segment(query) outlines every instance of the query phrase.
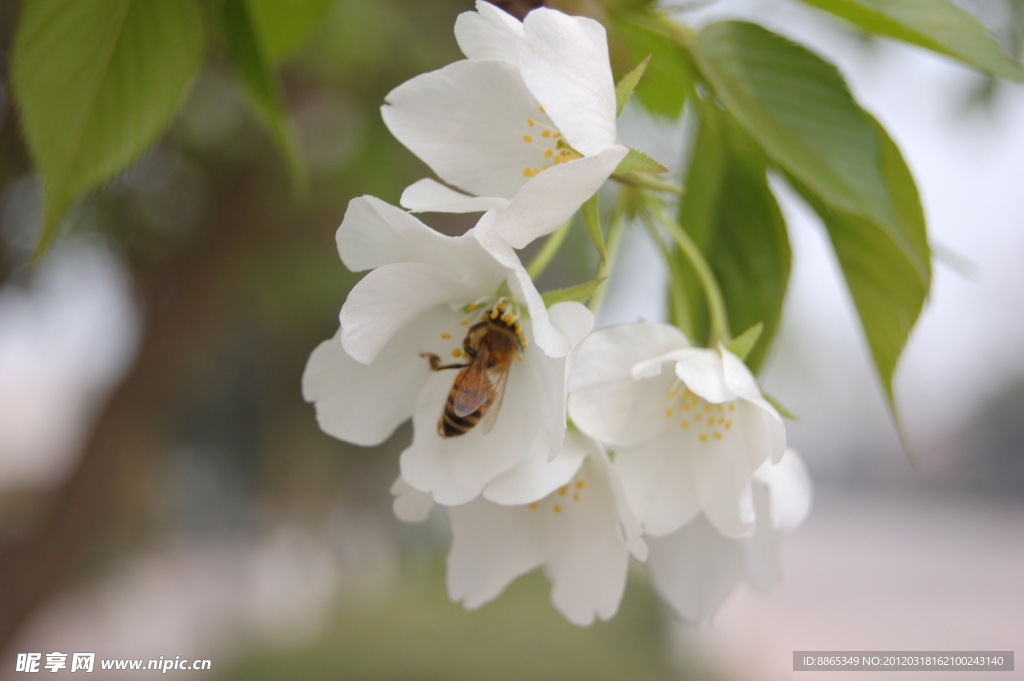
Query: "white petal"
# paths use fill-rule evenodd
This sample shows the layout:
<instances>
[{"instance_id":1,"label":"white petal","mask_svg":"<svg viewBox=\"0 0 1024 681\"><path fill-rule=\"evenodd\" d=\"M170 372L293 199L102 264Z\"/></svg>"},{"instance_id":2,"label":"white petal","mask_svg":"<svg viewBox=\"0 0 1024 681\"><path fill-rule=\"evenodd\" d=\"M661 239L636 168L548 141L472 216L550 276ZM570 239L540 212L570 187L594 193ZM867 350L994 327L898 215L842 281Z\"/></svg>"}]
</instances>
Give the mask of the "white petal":
<instances>
[{"instance_id":1,"label":"white petal","mask_svg":"<svg viewBox=\"0 0 1024 681\"><path fill-rule=\"evenodd\" d=\"M686 385L688 389L708 402L720 403L732 400L737 396L726 383L722 357L718 351L714 350L698 348L691 348L672 353L673 357L677 361L675 370L676 374Z\"/></svg>"},{"instance_id":2,"label":"white petal","mask_svg":"<svg viewBox=\"0 0 1024 681\"><path fill-rule=\"evenodd\" d=\"M770 494L771 520L774 528L782 532L792 531L802 523L810 510L812 498L812 488L809 474L803 461L796 451L788 448L780 462L775 465L766 460L755 473L755 479L767 487Z\"/></svg>"},{"instance_id":3,"label":"white petal","mask_svg":"<svg viewBox=\"0 0 1024 681\"><path fill-rule=\"evenodd\" d=\"M722 359L722 365L725 381L731 391L740 397L756 404L775 417L781 424L782 420L776 410L768 401L763 398L754 376L742 360L720 344L719 349ZM778 461L782 455L781 450L773 460Z\"/></svg>"},{"instance_id":4,"label":"white petal","mask_svg":"<svg viewBox=\"0 0 1024 681\"><path fill-rule=\"evenodd\" d=\"M616 452L614 465L619 474L626 491L630 506L649 536L660 536L671 533L694 518L700 511L694 478L687 450L680 446L681 437L674 428L664 430L660 436L630 447L620 447Z\"/></svg>"},{"instance_id":5,"label":"white petal","mask_svg":"<svg viewBox=\"0 0 1024 681\"><path fill-rule=\"evenodd\" d=\"M598 450L592 453L590 459L596 467L607 478L616 508L619 516L619 520L625 543L630 553L640 561L646 561L648 554L648 547L643 538L643 529L629 503L625 488L618 471L613 465L604 449L598 443L594 442Z\"/></svg>"},{"instance_id":6,"label":"white petal","mask_svg":"<svg viewBox=\"0 0 1024 681\"><path fill-rule=\"evenodd\" d=\"M482 212L494 209L502 209L510 205L508 200L496 197L476 197L461 193L431 179L425 178L411 185L403 192L400 202L403 207L413 212L431 212L464 213Z\"/></svg>"},{"instance_id":7,"label":"white petal","mask_svg":"<svg viewBox=\"0 0 1024 681\"><path fill-rule=\"evenodd\" d=\"M395 496L393 503L393 511L400 520L413 523L423 522L427 520L434 506L433 498L428 494L415 489L407 483L399 476L389 491Z\"/></svg>"},{"instance_id":8,"label":"white petal","mask_svg":"<svg viewBox=\"0 0 1024 681\"><path fill-rule=\"evenodd\" d=\"M549 463L546 449L542 447L535 448L523 460L488 484L483 493L484 498L496 503L506 505L526 504L543 498L565 485L574 477L588 454L594 454L595 449L601 449L598 444L574 431L567 431L565 435L564 443L557 457Z\"/></svg>"},{"instance_id":9,"label":"white petal","mask_svg":"<svg viewBox=\"0 0 1024 681\"><path fill-rule=\"evenodd\" d=\"M415 488L433 494L435 501L445 505L461 505L477 497L487 484L531 454L532 448L540 448L542 452L533 456L545 456L550 445L535 387L528 373L513 365L510 371L504 399L493 430L485 435L479 426L460 436L444 438L438 434L437 425L455 376L455 371L438 372L430 376L417 404L413 416L414 433L413 444L402 453L400 461L402 477Z\"/></svg>"},{"instance_id":10,"label":"white petal","mask_svg":"<svg viewBox=\"0 0 1024 681\"><path fill-rule=\"evenodd\" d=\"M479 293L450 274L430 265L408 262L382 266L369 273L353 288L341 310L340 319L342 327L341 338L345 350L356 360L367 364L373 361L381 349L398 330L429 308L456 301L471 302Z\"/></svg>"},{"instance_id":11,"label":"white petal","mask_svg":"<svg viewBox=\"0 0 1024 681\"><path fill-rule=\"evenodd\" d=\"M768 457L771 444L769 424L773 418L757 406L739 399L733 417L733 428L721 439L698 443L690 452L697 495L702 509L712 524L723 534L732 538L748 536L754 531L754 519L748 497L753 474Z\"/></svg>"},{"instance_id":12,"label":"white petal","mask_svg":"<svg viewBox=\"0 0 1024 681\"><path fill-rule=\"evenodd\" d=\"M553 326L572 346L564 359L544 362L548 370L543 382L549 396L545 413L548 419L550 431L552 435L551 450L548 457L549 461L554 459L560 449L566 428L567 394L569 376L579 345L593 327L594 319L593 313L579 302L566 301L553 305L548 311L549 318Z\"/></svg>"},{"instance_id":13,"label":"white petal","mask_svg":"<svg viewBox=\"0 0 1024 681\"><path fill-rule=\"evenodd\" d=\"M675 349L687 346L688 342L684 334L674 326L641 321L633 323L623 324L597 330L584 341L576 357L570 385L570 391L631 378L630 370L633 365L646 359L660 356Z\"/></svg>"},{"instance_id":14,"label":"white petal","mask_svg":"<svg viewBox=\"0 0 1024 681\"><path fill-rule=\"evenodd\" d=\"M516 45L523 35L522 23L512 16L489 3L479 0L476 4L477 12L463 12L456 18L455 35L460 48L469 59L496 59L512 62L516 62Z\"/></svg>"},{"instance_id":15,"label":"white petal","mask_svg":"<svg viewBox=\"0 0 1024 681\"><path fill-rule=\"evenodd\" d=\"M649 540L650 554L647 562L655 589L681 617L695 622L704 620L713 614L733 589L743 574L745 557L742 542L722 537L703 517L699 517L670 536Z\"/></svg>"},{"instance_id":16,"label":"white petal","mask_svg":"<svg viewBox=\"0 0 1024 681\"><path fill-rule=\"evenodd\" d=\"M611 618L616 612L625 587L629 553L623 538L618 509L606 466L602 466L597 458L591 457L584 464L579 478L586 483L577 500L568 490L564 497L556 494L552 499L563 506L562 512L556 515L544 506L536 510L538 514L549 516L549 525L547 571L553 582L552 602L573 623L584 626L591 624L596 616L603 620Z\"/></svg>"},{"instance_id":17,"label":"white petal","mask_svg":"<svg viewBox=\"0 0 1024 681\"><path fill-rule=\"evenodd\" d=\"M595 194L629 150L625 146L613 145L594 155L550 167L534 177L519 189L508 207L500 212L495 227L505 241L515 248L523 248L534 240L550 233L571 218L584 202Z\"/></svg>"},{"instance_id":18,"label":"white petal","mask_svg":"<svg viewBox=\"0 0 1024 681\"><path fill-rule=\"evenodd\" d=\"M518 47L519 63L523 79L573 147L587 156L595 154L616 142L616 99L608 52L607 36L601 24L589 18L570 16L554 10L539 8L527 15L524 24L524 38Z\"/></svg>"},{"instance_id":19,"label":"white petal","mask_svg":"<svg viewBox=\"0 0 1024 681\"><path fill-rule=\"evenodd\" d=\"M757 516L757 526L753 536L742 541L745 557L747 580L755 590L764 593L774 587L781 579L781 535L772 526L768 490L762 485L754 485L753 499Z\"/></svg>"},{"instance_id":20,"label":"white petal","mask_svg":"<svg viewBox=\"0 0 1024 681\"><path fill-rule=\"evenodd\" d=\"M494 224L497 214L494 210L485 214L471 232L483 247L494 259L513 274L514 278L508 282L516 298L526 303L530 318L534 344L551 357L565 357L582 338L569 337L553 324L544 303L531 278L511 246L501 238L494 228ZM573 331L579 324L571 324Z\"/></svg>"},{"instance_id":21,"label":"white petal","mask_svg":"<svg viewBox=\"0 0 1024 681\"><path fill-rule=\"evenodd\" d=\"M553 129L554 125L548 116L539 111L539 104L524 84L516 67L506 62L491 60L463 60L451 64L439 70L419 75L394 89L385 98L387 104L381 108L382 117L392 134L422 160L443 180L472 194L511 199L527 179L523 169L542 167L546 161L540 144L525 142L523 136L542 128L528 126L528 120L534 120L537 125Z\"/></svg>"},{"instance_id":22,"label":"white petal","mask_svg":"<svg viewBox=\"0 0 1024 681\"><path fill-rule=\"evenodd\" d=\"M323 431L342 440L365 446L377 445L387 439L398 425L411 416L416 399L427 378L427 365L418 355L416 339L421 330L417 328L395 335L384 348L374 364L368 365L356 361L343 349L339 334L319 345L311 354L302 377L303 398L315 403L318 423Z\"/></svg>"},{"instance_id":23,"label":"white petal","mask_svg":"<svg viewBox=\"0 0 1024 681\"><path fill-rule=\"evenodd\" d=\"M452 546L447 559L447 580L449 596L454 601L463 603L467 608L474 609L497 597L512 580L542 564L545 558L544 551L542 518L523 506L502 506L478 498L467 504L450 508L448 514L452 535Z\"/></svg>"},{"instance_id":24,"label":"white petal","mask_svg":"<svg viewBox=\"0 0 1024 681\"><path fill-rule=\"evenodd\" d=\"M361 271L395 263L414 262L429 264L454 274L461 279L499 276L497 264L490 261L473 240L464 236L450 237L433 230L403 210L371 196L365 196L351 200L343 221L336 234L337 245L343 262L352 271Z\"/></svg>"}]
</instances>

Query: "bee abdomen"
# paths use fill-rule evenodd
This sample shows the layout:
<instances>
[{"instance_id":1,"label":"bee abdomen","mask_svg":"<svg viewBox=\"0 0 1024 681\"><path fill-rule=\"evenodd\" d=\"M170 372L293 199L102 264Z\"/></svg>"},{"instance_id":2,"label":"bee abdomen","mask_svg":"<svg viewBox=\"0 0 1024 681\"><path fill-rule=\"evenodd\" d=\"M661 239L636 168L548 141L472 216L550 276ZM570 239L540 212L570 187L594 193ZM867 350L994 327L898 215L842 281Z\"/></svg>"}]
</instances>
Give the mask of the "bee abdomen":
<instances>
[{"instance_id":1,"label":"bee abdomen","mask_svg":"<svg viewBox=\"0 0 1024 681\"><path fill-rule=\"evenodd\" d=\"M444 437L452 437L463 435L477 425L482 416L482 412L478 410L463 417L461 417L455 414L453 405L450 400L446 405L441 418L438 423L438 431Z\"/></svg>"}]
</instances>

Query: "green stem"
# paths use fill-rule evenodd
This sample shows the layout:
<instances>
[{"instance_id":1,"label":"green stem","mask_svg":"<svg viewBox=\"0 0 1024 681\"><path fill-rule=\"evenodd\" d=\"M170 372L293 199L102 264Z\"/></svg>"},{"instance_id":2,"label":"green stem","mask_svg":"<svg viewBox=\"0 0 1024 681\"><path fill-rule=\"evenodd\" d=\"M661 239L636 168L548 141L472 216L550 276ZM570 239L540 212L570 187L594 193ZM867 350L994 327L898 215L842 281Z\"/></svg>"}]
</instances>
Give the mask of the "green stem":
<instances>
[{"instance_id":1,"label":"green stem","mask_svg":"<svg viewBox=\"0 0 1024 681\"><path fill-rule=\"evenodd\" d=\"M720 342L725 343L731 339L724 297L709 264L700 250L681 226L667 214L661 204L651 201L649 207L655 218L659 220L667 230L691 264L700 280L705 293L710 315L710 332L709 345L715 345Z\"/></svg>"},{"instance_id":2,"label":"green stem","mask_svg":"<svg viewBox=\"0 0 1024 681\"><path fill-rule=\"evenodd\" d=\"M635 187L648 189L680 195L683 193L683 186L671 183L649 175L643 175L636 173L629 173L627 174L615 174L611 175L611 179L622 184Z\"/></svg>"},{"instance_id":3,"label":"green stem","mask_svg":"<svg viewBox=\"0 0 1024 681\"><path fill-rule=\"evenodd\" d=\"M571 219L551 233L540 250L527 267L527 271L532 279L537 279L550 263L561 247L567 236L573 220Z\"/></svg>"},{"instance_id":4,"label":"green stem","mask_svg":"<svg viewBox=\"0 0 1024 681\"><path fill-rule=\"evenodd\" d=\"M608 278L617 255L621 241L624 218L624 211L623 202L617 198L612 213L606 238L606 256L601 262L595 275L596 279L605 278L598 286L588 301L588 308L596 314L599 309L608 285Z\"/></svg>"},{"instance_id":5,"label":"green stem","mask_svg":"<svg viewBox=\"0 0 1024 681\"><path fill-rule=\"evenodd\" d=\"M680 264L663 238L657 224L646 212L643 216L643 221L652 239L656 244L661 252L669 270L670 282L669 302L670 308L671 322L682 330L688 338L695 338L695 333L692 324L692 316L688 308L686 294L682 284L683 279L679 270Z\"/></svg>"}]
</instances>

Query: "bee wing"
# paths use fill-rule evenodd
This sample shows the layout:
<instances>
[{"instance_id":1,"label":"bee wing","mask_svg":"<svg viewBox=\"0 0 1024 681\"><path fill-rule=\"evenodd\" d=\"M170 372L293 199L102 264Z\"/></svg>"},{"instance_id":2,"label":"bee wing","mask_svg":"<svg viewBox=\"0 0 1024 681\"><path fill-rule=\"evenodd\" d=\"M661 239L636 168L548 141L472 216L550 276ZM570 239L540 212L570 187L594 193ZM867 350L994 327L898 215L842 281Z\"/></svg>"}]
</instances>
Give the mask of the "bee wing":
<instances>
[{"instance_id":1,"label":"bee wing","mask_svg":"<svg viewBox=\"0 0 1024 681\"><path fill-rule=\"evenodd\" d=\"M452 401L453 409L456 416L465 417L477 411L482 406L492 399L493 389L486 369L489 359L489 351L486 339L480 345L475 356L458 381L458 386Z\"/></svg>"},{"instance_id":2,"label":"bee wing","mask_svg":"<svg viewBox=\"0 0 1024 681\"><path fill-rule=\"evenodd\" d=\"M511 363L507 362L491 368L489 375L490 386L493 391L493 395L490 407L481 420L482 433L486 434L491 431L496 421L501 405L507 383Z\"/></svg>"}]
</instances>

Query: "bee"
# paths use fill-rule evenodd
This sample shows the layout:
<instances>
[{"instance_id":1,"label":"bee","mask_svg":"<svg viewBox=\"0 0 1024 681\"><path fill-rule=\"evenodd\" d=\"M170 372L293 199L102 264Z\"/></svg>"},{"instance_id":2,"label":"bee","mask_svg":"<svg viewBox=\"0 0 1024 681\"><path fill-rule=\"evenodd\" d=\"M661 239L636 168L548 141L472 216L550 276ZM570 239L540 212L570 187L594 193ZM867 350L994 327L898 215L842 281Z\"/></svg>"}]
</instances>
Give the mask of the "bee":
<instances>
[{"instance_id":1,"label":"bee","mask_svg":"<svg viewBox=\"0 0 1024 681\"><path fill-rule=\"evenodd\" d=\"M429 359L431 371L460 368L449 392L444 409L438 423L438 434L445 438L463 435L481 423L483 434L490 432L496 422L512 363L518 357L525 346L520 327L511 313L501 314L501 303L484 314L484 319L470 328L463 342L463 352L469 359L468 363L443 365L437 355L426 353L420 355Z\"/></svg>"}]
</instances>

